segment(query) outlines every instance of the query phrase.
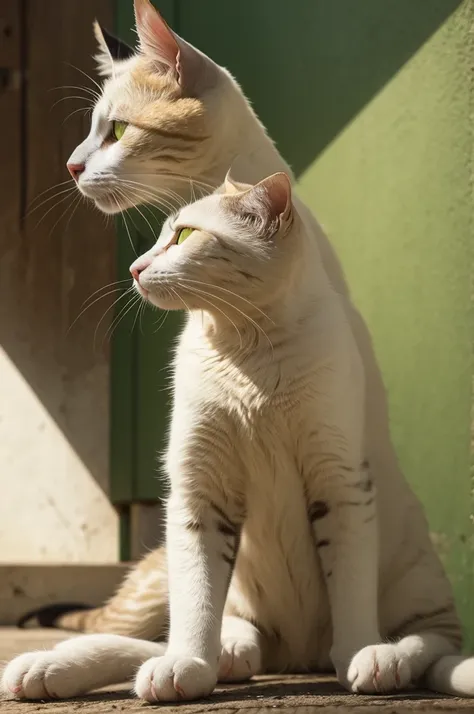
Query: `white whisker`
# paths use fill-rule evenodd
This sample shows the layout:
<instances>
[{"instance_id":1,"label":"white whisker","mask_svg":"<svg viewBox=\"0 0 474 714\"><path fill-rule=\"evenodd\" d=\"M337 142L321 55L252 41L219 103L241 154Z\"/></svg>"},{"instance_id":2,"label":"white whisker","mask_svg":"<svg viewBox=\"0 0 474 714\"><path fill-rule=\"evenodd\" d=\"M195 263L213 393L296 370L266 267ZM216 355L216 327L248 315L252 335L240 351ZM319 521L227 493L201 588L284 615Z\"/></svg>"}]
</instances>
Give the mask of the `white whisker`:
<instances>
[{"instance_id":1,"label":"white whisker","mask_svg":"<svg viewBox=\"0 0 474 714\"><path fill-rule=\"evenodd\" d=\"M86 92L91 95L96 99L100 99L100 94L96 91L90 88L84 86L70 85L64 85L62 86L54 87L49 91L56 91L66 89L73 89Z\"/></svg>"},{"instance_id":2,"label":"white whisker","mask_svg":"<svg viewBox=\"0 0 474 714\"><path fill-rule=\"evenodd\" d=\"M151 204L157 205L157 207L163 210L163 205L166 209L165 213L172 213L176 208L169 202L147 188L135 188L135 184L141 185L137 182L134 182L121 178L119 180L128 190L132 199L133 195L141 201L146 201Z\"/></svg>"},{"instance_id":3,"label":"white whisker","mask_svg":"<svg viewBox=\"0 0 474 714\"><path fill-rule=\"evenodd\" d=\"M92 107L81 107L77 109L76 109L68 114L65 118L62 123L62 125L64 125L66 121L70 119L71 117L77 113L82 112L84 115L88 112L92 112Z\"/></svg>"},{"instance_id":4,"label":"white whisker","mask_svg":"<svg viewBox=\"0 0 474 714\"><path fill-rule=\"evenodd\" d=\"M158 332L163 326L168 316L170 311L166 310L163 315L162 314L155 324L158 324L158 326L154 331L154 333Z\"/></svg>"},{"instance_id":5,"label":"white whisker","mask_svg":"<svg viewBox=\"0 0 474 714\"><path fill-rule=\"evenodd\" d=\"M51 109L52 109L62 102L68 100L78 99L79 100L88 100L89 98L84 96L70 95L63 97L56 101L51 107ZM93 105L89 103L85 106L91 107L92 109Z\"/></svg>"},{"instance_id":6,"label":"white whisker","mask_svg":"<svg viewBox=\"0 0 474 714\"><path fill-rule=\"evenodd\" d=\"M133 242L128 224L126 219L125 212L121 210L120 205L112 191L112 197L116 204L124 223L125 228L128 236L129 242L135 257L139 257L135 247Z\"/></svg>"},{"instance_id":7,"label":"white whisker","mask_svg":"<svg viewBox=\"0 0 474 714\"><path fill-rule=\"evenodd\" d=\"M161 187L151 186L145 183L124 178L121 178L122 181L125 181L129 184L135 185L145 192L155 197L167 196L174 201L175 201L177 206L183 207L186 203L183 197L168 187ZM142 175L140 174L132 174L125 174L125 176ZM149 175L148 173L143 175Z\"/></svg>"},{"instance_id":8,"label":"white whisker","mask_svg":"<svg viewBox=\"0 0 474 714\"><path fill-rule=\"evenodd\" d=\"M117 298L111 306L109 306L108 310L112 308L119 300L131 290L131 288L124 292L122 292L124 289L119 287L111 290L99 296L94 300L84 307L82 308L80 312L71 324L67 331L68 334L75 324L86 311L101 299L119 291L123 294ZM85 302L90 299L89 297ZM105 316L105 312L104 315L101 319Z\"/></svg>"},{"instance_id":9,"label":"white whisker","mask_svg":"<svg viewBox=\"0 0 474 714\"><path fill-rule=\"evenodd\" d=\"M192 288L196 293L200 295L202 294L207 295L216 299L222 302L230 307L235 310L251 323L267 340L272 350L272 356L274 350L273 345L269 337L263 328L254 320L248 315L244 312L231 303L225 300L219 296L207 292L197 288Z\"/></svg>"},{"instance_id":10,"label":"white whisker","mask_svg":"<svg viewBox=\"0 0 474 714\"><path fill-rule=\"evenodd\" d=\"M115 330L119 324L126 316L137 304L143 298L138 294L134 301L131 301L132 304L128 303L129 307L124 311L120 315L119 319L116 319L112 324L111 329L109 328L104 338L103 343L108 337L109 341L112 337Z\"/></svg>"},{"instance_id":11,"label":"white whisker","mask_svg":"<svg viewBox=\"0 0 474 714\"><path fill-rule=\"evenodd\" d=\"M125 304L125 307L129 305L131 301L135 299L134 291L133 286L129 288L110 305L104 313L100 319L94 331L93 344L95 349L97 335L98 331L101 324L107 315L118 303L121 300L126 296L128 296L128 300ZM110 328L110 324L104 336L104 340L105 340L107 333ZM111 323L112 325L116 318L114 317ZM119 314L120 316L122 307Z\"/></svg>"},{"instance_id":12,"label":"white whisker","mask_svg":"<svg viewBox=\"0 0 474 714\"><path fill-rule=\"evenodd\" d=\"M135 208L145 221L149 227L156 242L157 238L156 233L152 226L150 222L143 213L140 209L139 206L135 206ZM125 193L120 189L116 189L116 191L123 197L121 198L127 199L127 197Z\"/></svg>"},{"instance_id":13,"label":"white whisker","mask_svg":"<svg viewBox=\"0 0 474 714\"><path fill-rule=\"evenodd\" d=\"M257 306L247 299L240 295L228 289L218 285L195 280L188 278L181 278L182 282L183 281L194 283L202 285L205 287L214 288L225 292L245 302L258 312L264 317L271 323L275 326L275 322L262 310Z\"/></svg>"},{"instance_id":14,"label":"white whisker","mask_svg":"<svg viewBox=\"0 0 474 714\"><path fill-rule=\"evenodd\" d=\"M226 317L236 330L239 337L240 346L240 350L243 350L243 345L242 336L237 326L227 313L213 303L209 300L203 297L200 293L202 291L195 291L195 289L187 287L183 285L184 286L179 286L190 292L203 301L210 305L225 317ZM211 295L210 295L210 297L216 297Z\"/></svg>"},{"instance_id":15,"label":"white whisker","mask_svg":"<svg viewBox=\"0 0 474 714\"><path fill-rule=\"evenodd\" d=\"M194 313L188 305L182 296L175 289L170 286L168 286L167 290L171 291L184 305L185 307L192 320L195 316Z\"/></svg>"},{"instance_id":16,"label":"white whisker","mask_svg":"<svg viewBox=\"0 0 474 714\"><path fill-rule=\"evenodd\" d=\"M135 328L138 317L141 313L146 303L145 299L141 296L141 302L138 309L136 314L132 325L131 332L133 333ZM143 330L142 333L143 335Z\"/></svg>"},{"instance_id":17,"label":"white whisker","mask_svg":"<svg viewBox=\"0 0 474 714\"><path fill-rule=\"evenodd\" d=\"M54 185L49 187L38 194L35 197L31 202L28 208L31 208L36 201L42 196L46 193L47 193L67 184L75 183L74 182L74 181L71 177L70 179L60 182Z\"/></svg>"},{"instance_id":18,"label":"white whisker","mask_svg":"<svg viewBox=\"0 0 474 714\"><path fill-rule=\"evenodd\" d=\"M78 71L88 79L98 88L100 95L102 95L103 90L102 86L87 73L83 70L76 66L70 63L66 62L69 66L77 71Z\"/></svg>"},{"instance_id":19,"label":"white whisker","mask_svg":"<svg viewBox=\"0 0 474 714\"><path fill-rule=\"evenodd\" d=\"M71 198L70 192L68 190L68 195L65 196L54 204L54 205L49 208L39 221L38 221L33 230L36 230L43 221L47 216L49 213L67 200ZM60 218L64 215L63 213Z\"/></svg>"},{"instance_id":20,"label":"white whisker","mask_svg":"<svg viewBox=\"0 0 474 714\"><path fill-rule=\"evenodd\" d=\"M83 306L93 297L98 293L109 288L113 286L117 286L117 290L123 290L123 287L120 287L119 284L127 282L130 282L131 278L127 278L127 279L120 280L118 281L114 281L106 285L101 287L95 291L83 302L81 307L85 307Z\"/></svg>"},{"instance_id":21,"label":"white whisker","mask_svg":"<svg viewBox=\"0 0 474 714\"><path fill-rule=\"evenodd\" d=\"M74 185L55 193L55 194L47 197L37 205L33 208L27 212L26 217L28 217L31 215L42 206L64 194L68 193L68 194L76 190L76 186ZM70 182L65 182L68 183Z\"/></svg>"},{"instance_id":22,"label":"white whisker","mask_svg":"<svg viewBox=\"0 0 474 714\"><path fill-rule=\"evenodd\" d=\"M70 221L74 214L79 204L82 196L78 194L77 198L72 200L72 203L68 205L64 211L61 214L54 224L49 233L49 237L52 235L56 227L71 208L73 209L66 225L65 231L67 231Z\"/></svg>"}]
</instances>

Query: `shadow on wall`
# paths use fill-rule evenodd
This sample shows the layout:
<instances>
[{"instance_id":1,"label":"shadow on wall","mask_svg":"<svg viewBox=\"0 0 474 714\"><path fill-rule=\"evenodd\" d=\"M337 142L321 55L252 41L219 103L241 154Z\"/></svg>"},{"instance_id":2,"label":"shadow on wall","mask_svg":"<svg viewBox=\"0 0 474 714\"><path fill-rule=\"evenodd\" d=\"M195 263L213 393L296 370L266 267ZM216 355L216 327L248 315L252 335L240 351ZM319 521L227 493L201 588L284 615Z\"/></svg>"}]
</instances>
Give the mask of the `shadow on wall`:
<instances>
[{"instance_id":1,"label":"shadow on wall","mask_svg":"<svg viewBox=\"0 0 474 714\"><path fill-rule=\"evenodd\" d=\"M261 119L296 173L300 175L345 127L417 51L460 4L462 0L431 0L422 4L409 0L300 0L290 3L285 0L241 0L237 3L223 3L219 0L207 0L205 5L184 0L179 5L179 32L233 72L252 101Z\"/></svg>"}]
</instances>

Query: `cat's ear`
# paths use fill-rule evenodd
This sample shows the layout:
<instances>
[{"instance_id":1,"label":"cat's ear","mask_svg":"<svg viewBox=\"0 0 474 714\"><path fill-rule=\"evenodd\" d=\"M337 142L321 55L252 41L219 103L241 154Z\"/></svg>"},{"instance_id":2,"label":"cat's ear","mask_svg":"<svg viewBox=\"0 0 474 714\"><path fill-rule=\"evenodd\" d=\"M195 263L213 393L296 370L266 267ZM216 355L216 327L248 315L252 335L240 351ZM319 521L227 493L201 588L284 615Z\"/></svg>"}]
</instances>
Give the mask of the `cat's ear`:
<instances>
[{"instance_id":1,"label":"cat's ear","mask_svg":"<svg viewBox=\"0 0 474 714\"><path fill-rule=\"evenodd\" d=\"M242 187L232 180L230 173L230 168L225 176L224 185L224 190L225 194L230 195L236 194L242 191Z\"/></svg>"},{"instance_id":2,"label":"cat's ear","mask_svg":"<svg viewBox=\"0 0 474 714\"><path fill-rule=\"evenodd\" d=\"M96 20L93 25L94 34L99 46L98 53L94 56L98 66L98 71L101 76L110 76L121 61L128 59L135 54L135 50L110 33Z\"/></svg>"},{"instance_id":3,"label":"cat's ear","mask_svg":"<svg viewBox=\"0 0 474 714\"><path fill-rule=\"evenodd\" d=\"M293 222L292 193L291 181L286 173L278 172L264 179L254 186L242 193L239 198L240 210L247 215L251 215L260 220L267 229L281 230L281 234L285 235Z\"/></svg>"},{"instance_id":4,"label":"cat's ear","mask_svg":"<svg viewBox=\"0 0 474 714\"><path fill-rule=\"evenodd\" d=\"M202 53L174 33L156 9L149 0L134 0L136 27L142 53L155 61L172 74L176 81L187 95L198 95L204 86L210 84L213 74L214 63Z\"/></svg>"},{"instance_id":5,"label":"cat's ear","mask_svg":"<svg viewBox=\"0 0 474 714\"><path fill-rule=\"evenodd\" d=\"M259 189L264 191L267 198L267 205L271 218L275 218L279 217L282 222L286 221L290 218L292 210L292 190L291 181L285 172L278 172L266 178L257 184L254 188Z\"/></svg>"}]
</instances>

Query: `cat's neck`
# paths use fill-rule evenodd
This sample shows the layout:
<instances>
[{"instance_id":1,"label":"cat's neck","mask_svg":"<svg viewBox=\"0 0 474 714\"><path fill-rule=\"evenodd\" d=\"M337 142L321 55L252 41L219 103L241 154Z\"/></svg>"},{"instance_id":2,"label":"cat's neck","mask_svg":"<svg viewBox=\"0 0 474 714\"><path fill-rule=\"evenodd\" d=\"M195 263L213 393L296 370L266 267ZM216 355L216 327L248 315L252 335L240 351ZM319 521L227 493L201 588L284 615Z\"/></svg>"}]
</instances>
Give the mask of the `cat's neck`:
<instances>
[{"instance_id":1,"label":"cat's neck","mask_svg":"<svg viewBox=\"0 0 474 714\"><path fill-rule=\"evenodd\" d=\"M276 172L284 171L293 179L292 171L282 157L252 111L252 116L245 127L233 137L234 143L234 158L232 170L232 176L238 181L250 183L255 183Z\"/></svg>"},{"instance_id":2,"label":"cat's neck","mask_svg":"<svg viewBox=\"0 0 474 714\"><path fill-rule=\"evenodd\" d=\"M284 170L293 180L293 175L290 167L283 159L250 105L233 79L229 75L220 90L225 93L225 101L220 104L225 107L225 115L220 117L219 121L224 125L219 133L221 140L215 147L211 171L217 184L221 184L230 168L232 178L243 183L256 183L274 173Z\"/></svg>"}]
</instances>

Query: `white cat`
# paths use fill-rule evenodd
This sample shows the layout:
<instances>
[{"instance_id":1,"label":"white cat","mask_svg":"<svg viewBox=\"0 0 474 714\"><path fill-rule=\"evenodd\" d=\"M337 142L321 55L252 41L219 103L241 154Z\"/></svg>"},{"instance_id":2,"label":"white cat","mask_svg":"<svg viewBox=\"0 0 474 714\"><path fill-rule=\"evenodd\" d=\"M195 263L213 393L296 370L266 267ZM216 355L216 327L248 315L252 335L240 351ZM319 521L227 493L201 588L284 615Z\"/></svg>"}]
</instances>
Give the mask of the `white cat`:
<instances>
[{"instance_id":1,"label":"white cat","mask_svg":"<svg viewBox=\"0 0 474 714\"><path fill-rule=\"evenodd\" d=\"M251 483L261 508L260 520L266 530L251 537L260 556L250 563L248 539L244 528L236 574L228 599L229 612L243 617L224 620L222 678L240 678L264 668L329 668L332 637L329 611L335 624L333 654L342 683L358 691L388 691L418 677L431 663L427 683L440 691L474 695L474 661L445 655L460 648L460 633L447 580L432 548L422 510L401 475L390 439L384 388L365 324L352 304L338 262L326 237L306 208L295 198L291 214L303 231L291 228L286 239L311 252L307 264L299 266L288 252L286 281L296 287L294 299L279 315L287 289L285 281L268 279L277 313L297 344L302 338L298 314L306 327L326 331L328 356L340 355L338 380L328 367L326 380L337 391L339 384L348 383L349 411L337 417L357 424L360 444L338 445L360 474L341 468L348 490L366 506L351 507L356 498L347 496L348 527L367 533L367 542L344 538L346 521L335 517L345 509L332 507L329 492L303 494L300 478L289 478L290 488L283 492L274 485L261 497L257 475L273 464L273 472L295 474L302 465L295 458L279 463L295 431L293 417L282 424L281 410L294 408L293 397L273 410L273 424L265 432L271 447L259 456ZM135 0L140 52L114 62L114 45L97 30L101 47L100 66L107 78L94 112L90 134L70 158L70 169L81 191L109 213L145 201L169 206L176 193L190 195L190 184L208 189L221 183L230 165L235 178L254 184L275 171L290 172L230 74L172 33L147 0ZM3 688L19 697L72 696L98 686L132 677L136 667L151 657L163 654L164 646L113 635L95 635L65 642L50 652L25 654L14 660L4 671ZM136 567L112 603L121 605L96 611L90 629L142 632L149 637L162 635L168 606L164 550L158 550ZM233 415L244 421L247 431L237 430L230 440L213 444L211 454L232 454L232 463L244 456L242 441L245 432L264 450L249 421L248 403L263 385L244 373L233 387L246 395ZM226 289L245 297L246 274L252 275L255 254L236 256L241 282L227 288L220 282L200 277L214 287L194 286L206 311L212 298L214 319L235 299ZM154 694L148 684L156 663L145 664L136 687L145 698L177 698L178 692L160 679L167 666L158 662ZM221 508L231 491L212 501L232 523L202 514L207 531L218 523L230 546L243 514ZM277 361L265 338L255 326L253 364L262 349L268 366L263 376L273 375L276 390L287 388L288 373L283 368L279 385L275 377ZM188 698L212 689L214 676L211 662L196 667L207 672L202 685L192 677L194 663L180 672L193 680L181 689ZM301 555L277 568L269 546L276 543L282 549L303 545ZM278 359L278 329L256 310L251 317L266 332ZM316 302L326 296L329 310L305 314L302 288L308 289ZM308 611L293 600L295 578L316 595L314 601L304 601ZM316 558L302 503L312 506L310 513L320 544ZM295 355L302 380L314 356L303 349ZM235 307L231 318L245 339L249 333L249 325ZM374 538L377 520L372 518L374 482L377 486L378 538ZM307 330L303 336L311 347L319 345L318 334ZM324 473L342 465L330 459L317 467ZM259 306L257 280L247 299ZM187 326L184 341L197 329L198 319ZM216 218L216 197L212 196L207 212ZM170 639L176 644L179 624L175 617ZM399 642L375 645L385 637L403 637ZM300 374L294 373L293 393L299 388ZM257 628L246 619L256 609ZM198 233L181 247L191 250ZM302 270L300 287L291 270ZM362 386L360 371L365 375L365 394L357 393ZM234 233L230 224L223 233L229 240ZM207 662L205 652L193 653L184 651ZM238 306L244 312L255 309L245 302ZM243 568L248 575L244 583L237 578ZM324 577L328 578L330 603L326 595ZM196 637L196 632L188 629L182 636ZM264 300L263 312L275 309ZM231 277L222 267L218 278ZM315 568L299 570L311 560ZM179 374L177 390L186 382ZM149 567L157 562L155 579ZM319 314L324 324L312 324ZM335 564L342 558L346 571ZM178 590L171 576L172 594ZM340 339L346 349L335 349ZM268 584L262 590L259 575ZM246 528L258 527L249 519ZM268 243L259 240L259 251ZM199 620L204 631L209 623ZM280 475L278 486L287 483ZM341 477L326 481L338 484ZM357 450L359 461L352 463Z\"/></svg>"},{"instance_id":2,"label":"white cat","mask_svg":"<svg viewBox=\"0 0 474 714\"><path fill-rule=\"evenodd\" d=\"M353 692L387 692L407 687L425 675L428 686L473 695L474 661L458 657L461 636L449 585L432 548L419 506L405 482L391 483L366 460L364 368L341 297L333 288L322 263L313 223L292 199L290 179L279 172L249 188L227 181L218 192L181 209L166 221L157 244L130 267L137 289L148 301L163 309L186 309L191 313L176 350L174 377L174 405L166 467L171 487L167 508L167 539L171 629L167 646L110 635L88 635L62 644L52 652L22 655L6 667L2 688L19 697L69 696L131 676L139 663L135 692L149 702L199 698L211 693L217 681L243 680L259 672L325 670L335 666L340 683Z\"/></svg>"}]
</instances>

